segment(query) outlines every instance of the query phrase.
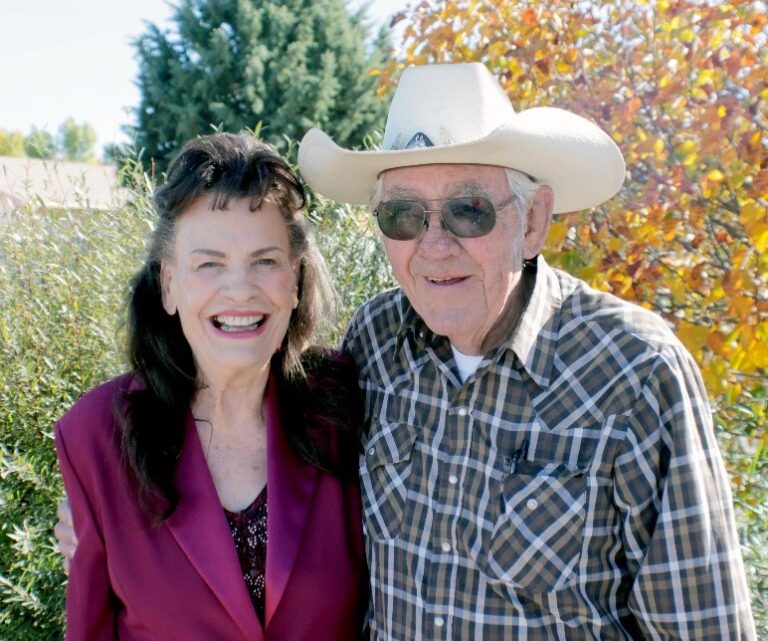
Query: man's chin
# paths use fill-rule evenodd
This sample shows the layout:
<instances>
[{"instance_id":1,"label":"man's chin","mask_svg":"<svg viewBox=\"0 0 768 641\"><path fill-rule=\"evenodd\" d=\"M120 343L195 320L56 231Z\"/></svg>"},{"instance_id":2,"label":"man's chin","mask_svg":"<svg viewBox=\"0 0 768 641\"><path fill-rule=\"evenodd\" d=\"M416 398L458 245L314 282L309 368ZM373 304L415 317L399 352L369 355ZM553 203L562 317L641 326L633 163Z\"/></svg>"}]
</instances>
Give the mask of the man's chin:
<instances>
[{"instance_id":1,"label":"man's chin","mask_svg":"<svg viewBox=\"0 0 768 641\"><path fill-rule=\"evenodd\" d=\"M460 349L460 345L470 346L479 341L474 337L478 334L472 330L473 326L467 317L467 311L465 307L459 310L453 309L433 309L424 314L421 314L422 318L433 333L447 337L453 345Z\"/></svg>"}]
</instances>

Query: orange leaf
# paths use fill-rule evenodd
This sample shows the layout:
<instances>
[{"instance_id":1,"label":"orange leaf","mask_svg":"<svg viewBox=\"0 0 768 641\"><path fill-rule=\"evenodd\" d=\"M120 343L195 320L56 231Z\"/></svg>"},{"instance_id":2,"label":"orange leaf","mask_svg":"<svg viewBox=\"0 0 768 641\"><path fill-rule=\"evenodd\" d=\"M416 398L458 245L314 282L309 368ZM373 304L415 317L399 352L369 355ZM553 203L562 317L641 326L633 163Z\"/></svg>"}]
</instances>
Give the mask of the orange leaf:
<instances>
[{"instance_id":1,"label":"orange leaf","mask_svg":"<svg viewBox=\"0 0 768 641\"><path fill-rule=\"evenodd\" d=\"M522 13L521 17L524 23L528 25L534 26L538 24L538 18L534 9L529 8Z\"/></svg>"}]
</instances>

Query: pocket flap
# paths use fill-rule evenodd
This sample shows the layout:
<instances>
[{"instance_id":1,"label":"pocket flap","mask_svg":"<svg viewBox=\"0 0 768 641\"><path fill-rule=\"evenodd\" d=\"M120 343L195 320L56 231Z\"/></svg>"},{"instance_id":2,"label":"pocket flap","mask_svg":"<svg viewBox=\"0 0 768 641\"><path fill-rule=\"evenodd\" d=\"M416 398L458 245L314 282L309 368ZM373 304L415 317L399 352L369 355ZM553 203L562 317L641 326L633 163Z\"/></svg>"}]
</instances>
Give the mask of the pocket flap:
<instances>
[{"instance_id":1,"label":"pocket flap","mask_svg":"<svg viewBox=\"0 0 768 641\"><path fill-rule=\"evenodd\" d=\"M368 442L365 449L365 466L371 470L383 465L400 463L410 460L417 434L415 429L411 426L395 423L382 423L377 426L372 426L371 432L373 436Z\"/></svg>"}]
</instances>

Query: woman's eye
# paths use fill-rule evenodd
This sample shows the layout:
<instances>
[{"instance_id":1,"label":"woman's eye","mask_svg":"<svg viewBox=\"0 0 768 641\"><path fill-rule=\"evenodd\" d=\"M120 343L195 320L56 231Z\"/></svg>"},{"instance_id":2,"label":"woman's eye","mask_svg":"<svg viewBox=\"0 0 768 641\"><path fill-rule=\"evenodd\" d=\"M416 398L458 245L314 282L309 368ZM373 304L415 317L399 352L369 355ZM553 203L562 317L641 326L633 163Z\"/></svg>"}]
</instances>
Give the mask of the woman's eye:
<instances>
[{"instance_id":1,"label":"woman's eye","mask_svg":"<svg viewBox=\"0 0 768 641\"><path fill-rule=\"evenodd\" d=\"M274 265L276 264L276 260L272 258L261 258L254 262L255 265L268 266Z\"/></svg>"},{"instance_id":2,"label":"woman's eye","mask_svg":"<svg viewBox=\"0 0 768 641\"><path fill-rule=\"evenodd\" d=\"M198 270L208 269L213 268L219 266L219 263L211 261L207 261L198 265L196 268Z\"/></svg>"}]
</instances>

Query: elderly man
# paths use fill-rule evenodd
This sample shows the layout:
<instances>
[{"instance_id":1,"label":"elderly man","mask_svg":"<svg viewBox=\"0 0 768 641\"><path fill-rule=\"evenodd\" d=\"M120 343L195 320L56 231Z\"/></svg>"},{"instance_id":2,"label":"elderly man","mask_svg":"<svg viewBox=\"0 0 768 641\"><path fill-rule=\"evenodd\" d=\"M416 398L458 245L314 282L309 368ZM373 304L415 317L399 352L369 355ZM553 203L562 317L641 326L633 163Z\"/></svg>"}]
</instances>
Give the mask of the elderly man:
<instances>
[{"instance_id":1,"label":"elderly man","mask_svg":"<svg viewBox=\"0 0 768 641\"><path fill-rule=\"evenodd\" d=\"M372 205L399 288L377 296L358 311L345 334L344 348L358 363L367 409L360 473L371 584L371 637L390 641L451 639L590 640L754 640L755 636L726 473L716 445L708 402L694 361L660 318L549 267L539 255L553 214L596 206L614 195L624 179L624 162L614 142L596 126L567 111L543 107L515 113L506 96L482 64L413 67L405 70L392 101L382 151L344 151L318 130L311 130L301 143L299 161L303 176L316 191L339 201Z\"/></svg>"},{"instance_id":2,"label":"elderly man","mask_svg":"<svg viewBox=\"0 0 768 641\"><path fill-rule=\"evenodd\" d=\"M755 639L726 473L716 445L708 402L696 364L660 318L549 267L540 256L552 214L597 206L618 191L624 176L623 158L610 137L588 121L560 109L540 108L515 113L503 92L482 64L426 66L406 69L393 98L381 151L355 152L341 149L319 130L309 131L300 146L300 170L313 189L337 201L372 204L399 287L376 297L359 310L348 328L343 347L356 361L368 406L360 472L372 593L371 630L376 639L518 639L533 640L682 639Z\"/></svg>"}]
</instances>

